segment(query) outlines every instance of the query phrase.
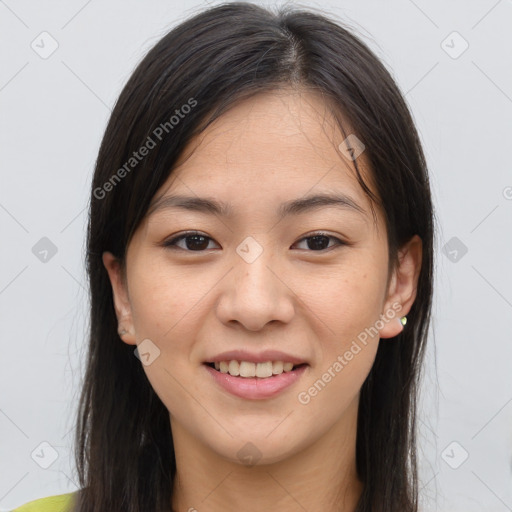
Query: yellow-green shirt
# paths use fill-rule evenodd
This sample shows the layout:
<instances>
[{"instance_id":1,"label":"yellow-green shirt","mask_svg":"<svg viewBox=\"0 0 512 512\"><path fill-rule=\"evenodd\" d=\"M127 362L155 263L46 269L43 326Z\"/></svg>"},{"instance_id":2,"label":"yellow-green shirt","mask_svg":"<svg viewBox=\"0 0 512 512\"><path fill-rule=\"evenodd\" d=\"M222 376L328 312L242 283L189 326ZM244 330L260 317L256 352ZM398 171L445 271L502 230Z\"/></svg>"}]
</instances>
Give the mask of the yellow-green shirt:
<instances>
[{"instance_id":1,"label":"yellow-green shirt","mask_svg":"<svg viewBox=\"0 0 512 512\"><path fill-rule=\"evenodd\" d=\"M11 512L71 512L74 504L76 492L72 492L70 493L56 495L38 499L31 501L15 509Z\"/></svg>"}]
</instances>

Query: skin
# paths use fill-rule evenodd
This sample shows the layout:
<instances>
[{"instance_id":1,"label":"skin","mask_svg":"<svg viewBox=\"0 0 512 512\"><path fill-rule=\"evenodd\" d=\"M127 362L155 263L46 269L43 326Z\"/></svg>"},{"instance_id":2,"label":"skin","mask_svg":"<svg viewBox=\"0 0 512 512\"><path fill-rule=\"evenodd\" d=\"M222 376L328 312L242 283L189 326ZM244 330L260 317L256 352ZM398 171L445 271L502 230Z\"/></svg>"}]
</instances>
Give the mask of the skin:
<instances>
[{"instance_id":1,"label":"skin","mask_svg":"<svg viewBox=\"0 0 512 512\"><path fill-rule=\"evenodd\" d=\"M232 204L233 218L176 209L160 210L144 219L128 245L125 271L112 253L104 252L103 261L111 281L119 327L126 330L121 340L134 346L149 338L161 352L151 364L142 366L152 386L169 411L178 471L171 508L177 511L239 511L353 511L364 486L356 475L355 456L357 416L360 389L374 362L379 340L396 336L403 328L397 317L406 315L414 301L421 262L421 240L416 236L400 249L400 264L388 277L388 247L384 216L376 206L377 224L373 221L369 200L356 180L353 162L341 156L337 146L344 138L318 95L285 89L256 96L227 112L187 146L171 175L153 199L174 193L212 197ZM300 380L273 398L249 401L227 393L215 383L203 365L208 356L239 348L255 351L277 349L302 357L310 365ZM275 213L280 203L316 192L344 192L367 212L363 215L349 208L323 207L278 221ZM308 404L298 402L298 392L307 391L351 346L358 335L389 311L395 313L346 365ZM248 235L254 238L262 249L261 255L249 264L235 250ZM191 229L209 237L201 243L182 239L174 250L163 246L164 242ZM261 456L254 466L245 465L236 453L250 441ZM305 238L320 230L349 244L338 246L335 239L325 238L320 249ZM372 182L362 154L357 158L367 184Z\"/></svg>"}]
</instances>

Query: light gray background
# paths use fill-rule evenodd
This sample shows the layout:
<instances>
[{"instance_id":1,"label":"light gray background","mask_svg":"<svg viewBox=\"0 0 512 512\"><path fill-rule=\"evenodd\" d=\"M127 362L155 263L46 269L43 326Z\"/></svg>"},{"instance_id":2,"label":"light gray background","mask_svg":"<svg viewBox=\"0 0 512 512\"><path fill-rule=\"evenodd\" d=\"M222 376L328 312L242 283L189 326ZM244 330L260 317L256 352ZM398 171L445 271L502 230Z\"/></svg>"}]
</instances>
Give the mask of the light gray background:
<instances>
[{"instance_id":1,"label":"light gray background","mask_svg":"<svg viewBox=\"0 0 512 512\"><path fill-rule=\"evenodd\" d=\"M1 140L0 363L0 510L8 510L32 499L77 489L73 463L73 423L82 369L88 302L83 259L89 185L98 148L110 111L124 83L146 51L170 28L208 4L173 1L0 1L1 64L0 68ZM428 160L438 221L436 294L420 414L420 452L423 510L451 512L512 511L512 347L510 330L512 323L512 180L510 152L512 144L512 4L510 0L461 1L421 0L371 1L303 2L337 15L354 27L391 70L412 109ZM44 263L31 250L43 236L54 243L58 251ZM59 45L52 55L43 59L31 46L42 52L51 50L52 40L40 33L46 30ZM466 40L470 47L460 55Z\"/></svg>"}]
</instances>

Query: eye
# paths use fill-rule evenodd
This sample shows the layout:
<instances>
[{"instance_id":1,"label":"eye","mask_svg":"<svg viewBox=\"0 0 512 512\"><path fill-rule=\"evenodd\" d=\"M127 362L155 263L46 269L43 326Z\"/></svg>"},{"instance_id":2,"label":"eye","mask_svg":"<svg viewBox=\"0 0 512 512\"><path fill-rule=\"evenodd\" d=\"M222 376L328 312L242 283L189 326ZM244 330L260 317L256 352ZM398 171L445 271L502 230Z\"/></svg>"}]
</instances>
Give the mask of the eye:
<instances>
[{"instance_id":1,"label":"eye","mask_svg":"<svg viewBox=\"0 0 512 512\"><path fill-rule=\"evenodd\" d=\"M214 240L209 237L198 232L188 232L175 237L170 239L162 244L166 247L172 249L179 248L185 250L197 252L201 252L208 247L208 240ZM185 247L178 246L177 243L183 240L185 240Z\"/></svg>"},{"instance_id":2,"label":"eye","mask_svg":"<svg viewBox=\"0 0 512 512\"><path fill-rule=\"evenodd\" d=\"M194 231L192 232L187 232L163 242L164 247L171 249L179 248L191 252L203 252L208 248L209 242L207 241L213 241L213 239L199 232ZM314 252L320 252L337 246L348 245L347 243L335 237L322 232L317 232L301 239L297 243L307 241L307 248L311 249ZM329 239L334 240L336 244L329 246L329 245ZM178 245L182 240L185 241L185 247Z\"/></svg>"},{"instance_id":3,"label":"eye","mask_svg":"<svg viewBox=\"0 0 512 512\"><path fill-rule=\"evenodd\" d=\"M337 238L326 233L322 232L318 232L310 235L301 239L298 243L305 241L310 241L306 243L309 249L314 249L314 252L320 252L325 250L328 248L330 249L337 246L348 245L348 244ZM336 242L334 246L328 246L328 239L334 240Z\"/></svg>"}]
</instances>

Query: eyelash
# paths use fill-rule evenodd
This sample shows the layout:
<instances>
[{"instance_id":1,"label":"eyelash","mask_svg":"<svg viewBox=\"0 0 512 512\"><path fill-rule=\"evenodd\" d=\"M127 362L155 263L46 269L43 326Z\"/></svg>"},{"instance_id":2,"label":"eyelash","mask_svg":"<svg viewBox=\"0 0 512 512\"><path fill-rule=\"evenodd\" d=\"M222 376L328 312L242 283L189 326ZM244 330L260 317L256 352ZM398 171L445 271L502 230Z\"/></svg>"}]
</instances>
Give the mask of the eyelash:
<instances>
[{"instance_id":1,"label":"eyelash","mask_svg":"<svg viewBox=\"0 0 512 512\"><path fill-rule=\"evenodd\" d=\"M173 250L180 249L186 252L206 252L206 250L202 250L194 251L177 246L176 243L183 239L194 236L200 236L210 240L214 240L212 238L207 236L200 232L194 231L190 231L177 236L166 241L162 245L166 248ZM319 236L327 237L336 241L336 245L327 248L315 251L315 250L305 250L308 252L313 252L322 253L326 251L330 250L336 247L344 246L348 246L349 244L343 241L338 238L328 234L324 232L315 232L297 241L300 242Z\"/></svg>"}]
</instances>

